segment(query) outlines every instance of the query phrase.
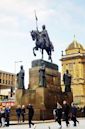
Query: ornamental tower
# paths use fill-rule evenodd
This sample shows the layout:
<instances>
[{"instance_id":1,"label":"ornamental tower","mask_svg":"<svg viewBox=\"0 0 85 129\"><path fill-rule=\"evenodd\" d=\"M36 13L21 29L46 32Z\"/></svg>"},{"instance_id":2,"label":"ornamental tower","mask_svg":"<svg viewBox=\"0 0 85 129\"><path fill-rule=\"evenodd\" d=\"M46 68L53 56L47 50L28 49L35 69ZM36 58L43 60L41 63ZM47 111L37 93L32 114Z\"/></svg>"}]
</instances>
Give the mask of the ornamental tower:
<instances>
[{"instance_id":1,"label":"ornamental tower","mask_svg":"<svg viewBox=\"0 0 85 129\"><path fill-rule=\"evenodd\" d=\"M62 52L62 56L61 58L62 70L62 76L66 70L67 68L72 76L72 84L71 86L73 94L73 101L78 105L81 107L85 105L85 50L81 44L76 41L78 40L74 39L66 49L65 51L65 55L64 56ZM62 88L64 91L64 85L62 80Z\"/></svg>"}]
</instances>

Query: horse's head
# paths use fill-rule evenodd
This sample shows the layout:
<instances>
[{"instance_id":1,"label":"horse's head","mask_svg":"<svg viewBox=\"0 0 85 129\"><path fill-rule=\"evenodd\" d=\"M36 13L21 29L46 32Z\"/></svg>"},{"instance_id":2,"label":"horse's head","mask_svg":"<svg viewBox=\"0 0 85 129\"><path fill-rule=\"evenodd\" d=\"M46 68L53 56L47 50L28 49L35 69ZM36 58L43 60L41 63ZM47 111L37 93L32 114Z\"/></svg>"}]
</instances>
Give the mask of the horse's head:
<instances>
[{"instance_id":1,"label":"horse's head","mask_svg":"<svg viewBox=\"0 0 85 129\"><path fill-rule=\"evenodd\" d=\"M40 32L37 30L32 30L31 32L32 40L33 40L37 41L35 42L36 46L42 49L44 49L45 44L44 46L45 43L43 42L45 42L43 36L42 38L41 32Z\"/></svg>"},{"instance_id":2,"label":"horse's head","mask_svg":"<svg viewBox=\"0 0 85 129\"><path fill-rule=\"evenodd\" d=\"M36 35L35 31L32 30L31 33L32 39L35 40L36 39Z\"/></svg>"}]
</instances>

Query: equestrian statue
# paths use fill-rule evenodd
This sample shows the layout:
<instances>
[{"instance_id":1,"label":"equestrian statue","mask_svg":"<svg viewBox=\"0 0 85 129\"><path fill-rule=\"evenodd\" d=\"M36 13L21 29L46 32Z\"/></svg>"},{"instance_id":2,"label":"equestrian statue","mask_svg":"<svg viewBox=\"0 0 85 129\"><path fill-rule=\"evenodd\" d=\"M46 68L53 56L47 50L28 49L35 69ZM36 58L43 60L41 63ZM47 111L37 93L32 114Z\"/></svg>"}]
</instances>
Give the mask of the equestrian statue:
<instances>
[{"instance_id":1,"label":"equestrian statue","mask_svg":"<svg viewBox=\"0 0 85 129\"><path fill-rule=\"evenodd\" d=\"M48 55L48 59L51 60L52 63L52 56L51 58L52 52L53 50L54 52L54 48L52 42L51 42L47 31L45 25L42 26L42 30L41 33L38 29L37 22L37 16L36 19L36 30L32 30L31 33L32 40L35 41L35 47L33 49L33 53L35 57L36 55L35 50L41 49L39 50L41 50L42 58L43 60L43 52L45 49Z\"/></svg>"}]
</instances>

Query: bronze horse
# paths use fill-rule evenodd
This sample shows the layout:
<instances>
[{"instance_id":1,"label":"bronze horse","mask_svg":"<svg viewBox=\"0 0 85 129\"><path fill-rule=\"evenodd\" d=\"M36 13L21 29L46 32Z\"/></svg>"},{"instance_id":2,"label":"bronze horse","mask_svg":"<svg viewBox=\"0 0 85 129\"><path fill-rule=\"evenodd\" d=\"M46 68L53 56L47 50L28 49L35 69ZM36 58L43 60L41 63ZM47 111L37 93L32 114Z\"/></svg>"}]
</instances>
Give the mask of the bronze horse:
<instances>
[{"instance_id":1,"label":"bronze horse","mask_svg":"<svg viewBox=\"0 0 85 129\"><path fill-rule=\"evenodd\" d=\"M33 49L33 53L35 57L36 55L35 50L38 50L40 47L42 55L42 60L43 58L43 52L45 49L48 55L48 59L51 60L52 63L52 61L51 52L54 51L54 48L51 42L46 42L43 38L41 34L41 32L33 30L31 32L32 40L35 41L36 41L35 44L36 45Z\"/></svg>"}]
</instances>

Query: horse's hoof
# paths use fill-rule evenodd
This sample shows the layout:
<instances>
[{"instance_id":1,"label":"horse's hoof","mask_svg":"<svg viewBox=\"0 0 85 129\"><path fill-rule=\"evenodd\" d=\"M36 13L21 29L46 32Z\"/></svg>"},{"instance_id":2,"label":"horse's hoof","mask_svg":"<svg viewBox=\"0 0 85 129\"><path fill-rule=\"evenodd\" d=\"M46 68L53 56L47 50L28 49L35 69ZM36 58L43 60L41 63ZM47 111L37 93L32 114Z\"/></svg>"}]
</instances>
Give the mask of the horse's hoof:
<instances>
[{"instance_id":1,"label":"horse's hoof","mask_svg":"<svg viewBox=\"0 0 85 129\"><path fill-rule=\"evenodd\" d=\"M36 54L33 55L36 56Z\"/></svg>"},{"instance_id":2,"label":"horse's hoof","mask_svg":"<svg viewBox=\"0 0 85 129\"><path fill-rule=\"evenodd\" d=\"M49 57L48 60L51 60L51 57Z\"/></svg>"}]
</instances>

